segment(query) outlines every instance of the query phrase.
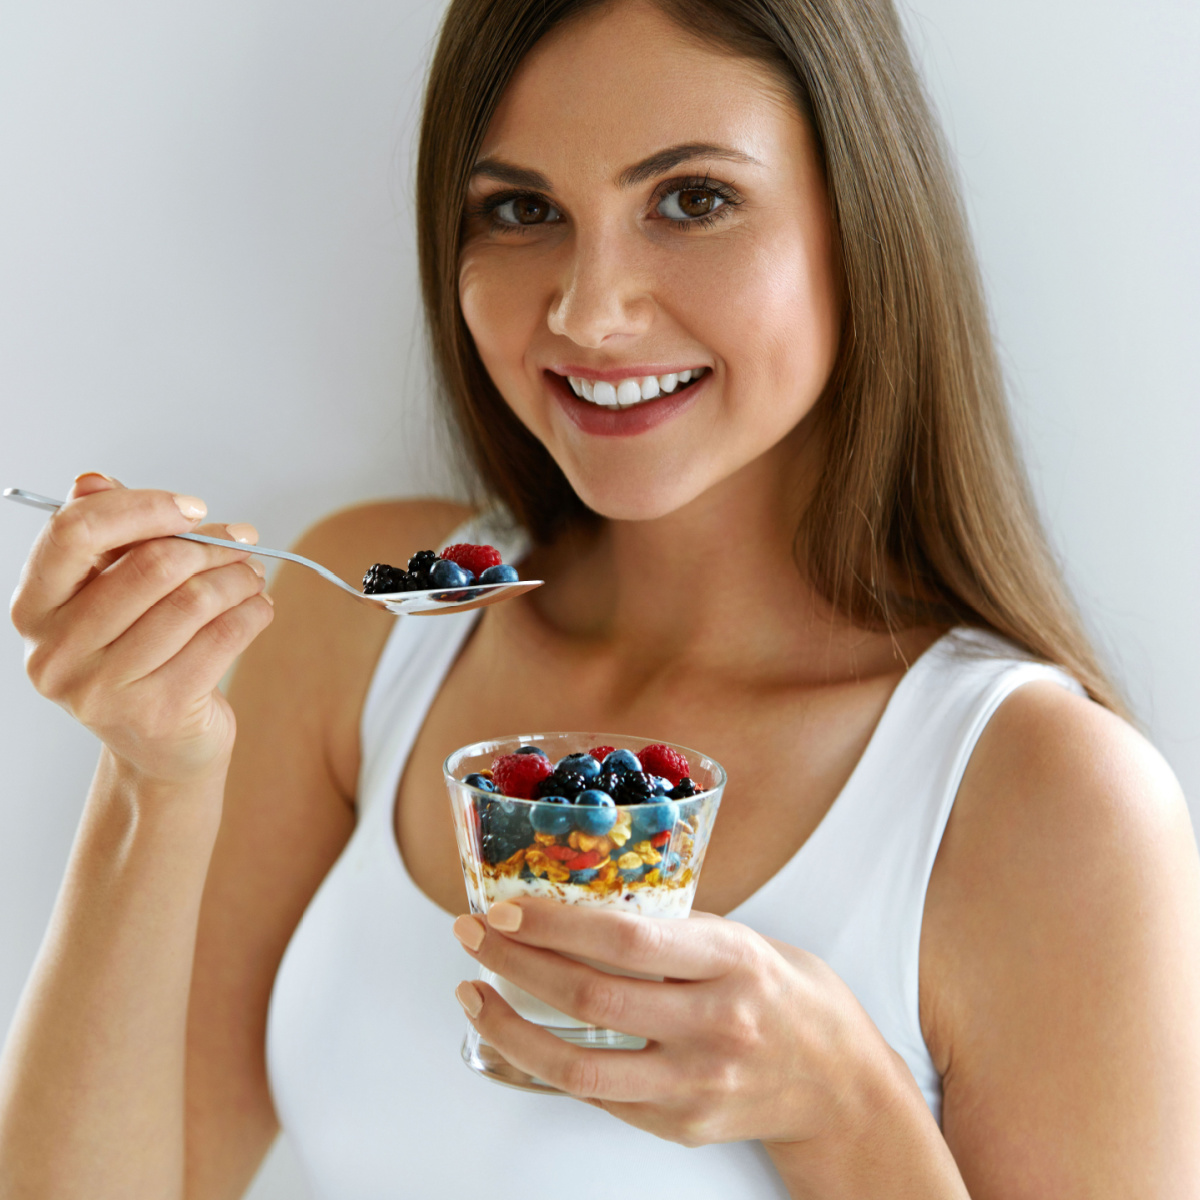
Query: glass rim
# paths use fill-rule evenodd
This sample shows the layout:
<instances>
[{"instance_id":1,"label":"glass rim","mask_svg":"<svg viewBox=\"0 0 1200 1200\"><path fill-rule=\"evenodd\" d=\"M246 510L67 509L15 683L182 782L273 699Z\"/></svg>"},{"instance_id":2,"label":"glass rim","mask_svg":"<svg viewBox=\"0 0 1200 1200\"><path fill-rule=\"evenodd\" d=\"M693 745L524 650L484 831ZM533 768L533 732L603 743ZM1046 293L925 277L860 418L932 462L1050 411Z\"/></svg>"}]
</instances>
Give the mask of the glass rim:
<instances>
[{"instance_id":1,"label":"glass rim","mask_svg":"<svg viewBox=\"0 0 1200 1200\"><path fill-rule=\"evenodd\" d=\"M504 743L535 744L541 739L557 738L606 739L599 744L612 744L616 748L628 748L617 745L622 740L642 743L644 747L650 745L662 745L682 753L687 757L698 759L714 774L714 782L710 787L699 789L691 796L676 800L669 796L653 797L635 805L614 805L618 809L638 809L655 802L664 803L687 804L722 790L727 782L727 775L722 765L710 756L692 748L681 744L634 735L569 730L510 735L486 739L457 748L443 759L442 770L446 783L456 785L475 795L521 804L533 805L546 803L545 798L528 799L507 796L497 792L488 792L468 784L454 775L450 765L452 760L459 762L476 754L486 753L492 748Z\"/></svg>"}]
</instances>

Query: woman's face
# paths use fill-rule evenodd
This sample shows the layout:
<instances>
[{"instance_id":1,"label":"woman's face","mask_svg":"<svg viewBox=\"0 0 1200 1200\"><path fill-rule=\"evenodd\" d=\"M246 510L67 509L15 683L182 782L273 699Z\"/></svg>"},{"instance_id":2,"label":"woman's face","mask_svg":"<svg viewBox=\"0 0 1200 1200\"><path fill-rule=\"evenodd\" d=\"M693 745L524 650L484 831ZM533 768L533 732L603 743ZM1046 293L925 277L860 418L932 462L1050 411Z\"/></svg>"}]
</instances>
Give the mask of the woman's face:
<instances>
[{"instance_id":1,"label":"woman's face","mask_svg":"<svg viewBox=\"0 0 1200 1200\"><path fill-rule=\"evenodd\" d=\"M630 0L559 28L535 48L512 80L488 129L471 181L459 283L463 314L491 379L521 421L546 446L586 505L612 519L649 519L672 512L767 454L811 411L832 371L839 337L838 285L824 182L809 127L767 67L703 47L647 3Z\"/></svg>"}]
</instances>

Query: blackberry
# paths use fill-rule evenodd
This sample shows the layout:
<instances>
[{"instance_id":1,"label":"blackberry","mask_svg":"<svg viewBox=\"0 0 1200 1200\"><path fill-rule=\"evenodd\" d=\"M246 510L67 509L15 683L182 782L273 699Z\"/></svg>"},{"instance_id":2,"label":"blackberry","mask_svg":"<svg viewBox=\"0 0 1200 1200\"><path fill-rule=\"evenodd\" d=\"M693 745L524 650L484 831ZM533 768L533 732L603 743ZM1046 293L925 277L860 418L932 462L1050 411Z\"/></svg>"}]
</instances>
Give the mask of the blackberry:
<instances>
[{"instance_id":1,"label":"blackberry","mask_svg":"<svg viewBox=\"0 0 1200 1200\"><path fill-rule=\"evenodd\" d=\"M616 801L619 781L622 773L602 770L599 774L588 779L585 786L589 786L605 792L612 796ZM618 799L616 803L622 803Z\"/></svg>"},{"instance_id":2,"label":"blackberry","mask_svg":"<svg viewBox=\"0 0 1200 1200\"><path fill-rule=\"evenodd\" d=\"M539 782L535 791L535 797L540 798L553 795L562 796L573 802L580 792L594 783L579 772L558 769Z\"/></svg>"},{"instance_id":3,"label":"blackberry","mask_svg":"<svg viewBox=\"0 0 1200 1200\"><path fill-rule=\"evenodd\" d=\"M365 594L382 594L399 592L408 590L408 573L402 569L383 563L375 563L364 574L362 586Z\"/></svg>"},{"instance_id":4,"label":"blackberry","mask_svg":"<svg viewBox=\"0 0 1200 1200\"><path fill-rule=\"evenodd\" d=\"M628 771L616 773L615 790L609 792L619 805L635 805L644 803L653 795L654 789L649 777L641 772Z\"/></svg>"},{"instance_id":5,"label":"blackberry","mask_svg":"<svg viewBox=\"0 0 1200 1200\"><path fill-rule=\"evenodd\" d=\"M429 590L434 586L430 581L430 571L435 563L442 561L433 550L420 550L410 558L408 564L408 574L412 582L409 590Z\"/></svg>"},{"instance_id":6,"label":"blackberry","mask_svg":"<svg viewBox=\"0 0 1200 1200\"><path fill-rule=\"evenodd\" d=\"M684 776L676 786L667 793L672 799L679 800L688 798L697 794L699 790L690 777Z\"/></svg>"},{"instance_id":7,"label":"blackberry","mask_svg":"<svg viewBox=\"0 0 1200 1200\"><path fill-rule=\"evenodd\" d=\"M484 861L491 865L496 865L508 859L519 849L529 844L533 839L533 832L529 818L528 806L511 800L486 801L481 798L478 803L480 818L481 850Z\"/></svg>"}]
</instances>

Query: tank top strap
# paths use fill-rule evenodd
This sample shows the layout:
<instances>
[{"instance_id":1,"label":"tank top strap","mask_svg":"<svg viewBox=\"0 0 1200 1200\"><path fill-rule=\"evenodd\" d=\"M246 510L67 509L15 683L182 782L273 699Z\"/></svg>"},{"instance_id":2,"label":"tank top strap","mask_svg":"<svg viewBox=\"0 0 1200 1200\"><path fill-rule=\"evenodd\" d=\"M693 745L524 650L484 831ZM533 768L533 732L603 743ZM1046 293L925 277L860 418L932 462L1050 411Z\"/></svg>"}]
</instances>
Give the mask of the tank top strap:
<instances>
[{"instance_id":1,"label":"tank top strap","mask_svg":"<svg viewBox=\"0 0 1200 1200\"><path fill-rule=\"evenodd\" d=\"M1010 641L992 633L962 628L945 635L922 655L903 676L849 781L797 856L732 915L766 934L806 949L823 959L849 985L891 1046L905 1058L935 1115L940 1115L940 1081L922 1037L919 1012L919 948L926 892L936 855L962 778L981 733L1002 702L1024 683L1047 679L1083 696L1084 689L1062 669L1032 659Z\"/></svg>"},{"instance_id":2,"label":"tank top strap","mask_svg":"<svg viewBox=\"0 0 1200 1200\"><path fill-rule=\"evenodd\" d=\"M407 758L425 717L461 649L480 616L481 609L459 614L433 617L397 616L374 671L360 717L360 769L356 803L360 820L380 802L390 811L400 764ZM532 540L503 507L495 506L469 518L448 535L439 549L456 543L489 544L497 549L506 563L519 563L529 550Z\"/></svg>"}]
</instances>

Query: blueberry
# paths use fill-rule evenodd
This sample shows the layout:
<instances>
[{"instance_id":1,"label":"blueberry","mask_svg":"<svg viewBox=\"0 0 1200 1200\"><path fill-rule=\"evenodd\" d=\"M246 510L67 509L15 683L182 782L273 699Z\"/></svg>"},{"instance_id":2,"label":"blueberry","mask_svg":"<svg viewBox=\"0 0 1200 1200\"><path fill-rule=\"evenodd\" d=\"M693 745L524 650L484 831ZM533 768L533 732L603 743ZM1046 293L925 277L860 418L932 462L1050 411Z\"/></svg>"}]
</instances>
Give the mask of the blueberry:
<instances>
[{"instance_id":1,"label":"blueberry","mask_svg":"<svg viewBox=\"0 0 1200 1200\"><path fill-rule=\"evenodd\" d=\"M519 747L515 752L517 754L537 754L544 758L548 757L543 749L537 746L527 744Z\"/></svg>"},{"instance_id":2,"label":"blueberry","mask_svg":"<svg viewBox=\"0 0 1200 1200\"><path fill-rule=\"evenodd\" d=\"M495 785L486 777L480 774L474 773L465 777L463 781L467 786L486 792L496 792Z\"/></svg>"},{"instance_id":3,"label":"blueberry","mask_svg":"<svg viewBox=\"0 0 1200 1200\"><path fill-rule=\"evenodd\" d=\"M632 751L623 748L614 750L605 757L602 765L605 770L616 771L625 771L640 772L642 769L640 761Z\"/></svg>"},{"instance_id":4,"label":"blueberry","mask_svg":"<svg viewBox=\"0 0 1200 1200\"><path fill-rule=\"evenodd\" d=\"M486 568L480 575L478 580L482 584L492 584L517 582L519 578L518 573L514 567L506 564L500 564Z\"/></svg>"},{"instance_id":5,"label":"blueberry","mask_svg":"<svg viewBox=\"0 0 1200 1200\"><path fill-rule=\"evenodd\" d=\"M670 780L663 777L650 775L649 780L653 794L657 796L666 795L671 791L673 786Z\"/></svg>"},{"instance_id":6,"label":"blueberry","mask_svg":"<svg viewBox=\"0 0 1200 1200\"><path fill-rule=\"evenodd\" d=\"M577 753L568 755L559 761L555 768L556 771L568 771L577 773L589 779L595 778L601 771L600 763L592 756L586 753Z\"/></svg>"},{"instance_id":7,"label":"blueberry","mask_svg":"<svg viewBox=\"0 0 1200 1200\"><path fill-rule=\"evenodd\" d=\"M679 854L671 852L665 856L663 861L660 866L660 873L664 878L675 874L680 868L682 864Z\"/></svg>"},{"instance_id":8,"label":"blueberry","mask_svg":"<svg viewBox=\"0 0 1200 1200\"><path fill-rule=\"evenodd\" d=\"M632 882L638 880L647 872L647 868L646 864L639 862L638 866L633 868L619 868L619 873L622 879L627 882Z\"/></svg>"},{"instance_id":9,"label":"blueberry","mask_svg":"<svg viewBox=\"0 0 1200 1200\"><path fill-rule=\"evenodd\" d=\"M601 836L608 833L616 823L617 813L613 798L606 793L595 789L586 789L580 793L576 800L574 811L575 824L582 832L597 836Z\"/></svg>"},{"instance_id":10,"label":"blueberry","mask_svg":"<svg viewBox=\"0 0 1200 1200\"><path fill-rule=\"evenodd\" d=\"M591 882L598 874L598 868L593 867L572 871L570 875L570 883L583 884Z\"/></svg>"},{"instance_id":11,"label":"blueberry","mask_svg":"<svg viewBox=\"0 0 1200 1200\"><path fill-rule=\"evenodd\" d=\"M429 568L428 577L431 588L441 589L458 588L464 587L469 581L466 573L458 564L446 559L439 559Z\"/></svg>"},{"instance_id":12,"label":"blueberry","mask_svg":"<svg viewBox=\"0 0 1200 1200\"><path fill-rule=\"evenodd\" d=\"M672 829L678 817L678 809L676 803L670 800L643 804L634 809L631 815L631 840L639 841L654 837L658 834Z\"/></svg>"},{"instance_id":13,"label":"blueberry","mask_svg":"<svg viewBox=\"0 0 1200 1200\"><path fill-rule=\"evenodd\" d=\"M556 836L567 833L573 826L573 814L569 800L561 796L546 796L537 804L533 806L530 819L534 832Z\"/></svg>"}]
</instances>

